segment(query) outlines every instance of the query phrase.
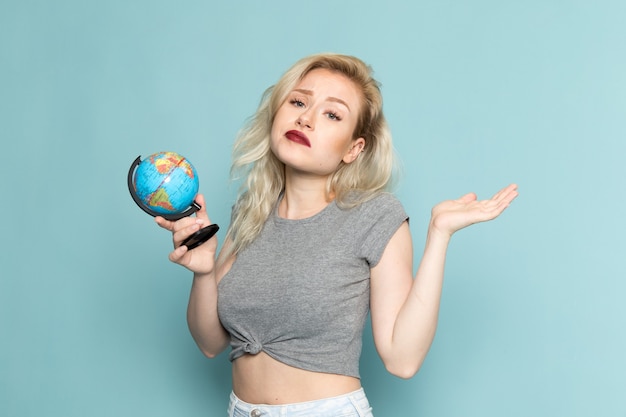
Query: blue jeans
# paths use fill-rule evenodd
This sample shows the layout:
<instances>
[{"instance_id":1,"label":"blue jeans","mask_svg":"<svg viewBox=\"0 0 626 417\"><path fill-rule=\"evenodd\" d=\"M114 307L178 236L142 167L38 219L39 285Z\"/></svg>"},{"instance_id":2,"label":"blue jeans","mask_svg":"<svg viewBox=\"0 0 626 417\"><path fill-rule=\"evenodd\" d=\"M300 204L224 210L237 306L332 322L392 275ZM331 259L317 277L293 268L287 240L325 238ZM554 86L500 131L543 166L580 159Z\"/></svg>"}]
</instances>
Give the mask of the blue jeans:
<instances>
[{"instance_id":1,"label":"blue jeans","mask_svg":"<svg viewBox=\"0 0 626 417\"><path fill-rule=\"evenodd\" d=\"M339 396L313 401L281 405L260 405L250 404L242 401L232 392L230 396L230 403L228 409L228 416L231 417L373 417L370 405L362 388L351 393Z\"/></svg>"}]
</instances>

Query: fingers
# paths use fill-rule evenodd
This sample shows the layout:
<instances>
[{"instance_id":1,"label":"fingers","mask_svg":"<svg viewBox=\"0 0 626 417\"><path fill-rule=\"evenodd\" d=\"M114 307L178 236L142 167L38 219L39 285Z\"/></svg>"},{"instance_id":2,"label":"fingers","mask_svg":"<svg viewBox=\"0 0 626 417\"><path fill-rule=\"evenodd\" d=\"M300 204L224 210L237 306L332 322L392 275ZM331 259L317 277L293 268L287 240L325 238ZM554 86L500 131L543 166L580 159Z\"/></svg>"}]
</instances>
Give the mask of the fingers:
<instances>
[{"instance_id":1,"label":"fingers","mask_svg":"<svg viewBox=\"0 0 626 417\"><path fill-rule=\"evenodd\" d=\"M518 196L517 188L517 184L512 184L507 187L503 189L498 197L498 205L502 207L501 211L508 207L513 200Z\"/></svg>"},{"instance_id":2,"label":"fingers","mask_svg":"<svg viewBox=\"0 0 626 417\"><path fill-rule=\"evenodd\" d=\"M180 263L180 259L185 255L187 248L185 246L185 252L181 252L181 243L190 236L198 231L210 223L204 209L203 218L195 217L185 217L176 221L171 221L166 219L161 216L156 216L155 221L160 227L172 233L172 239L173 245L176 249L170 256L170 260L177 263Z\"/></svg>"},{"instance_id":3,"label":"fingers","mask_svg":"<svg viewBox=\"0 0 626 417\"><path fill-rule=\"evenodd\" d=\"M169 254L169 259L171 262L180 264L182 263L182 259L188 251L188 250L187 246L183 245L178 247L173 251Z\"/></svg>"},{"instance_id":4,"label":"fingers","mask_svg":"<svg viewBox=\"0 0 626 417\"><path fill-rule=\"evenodd\" d=\"M516 184L511 184L496 193L491 199L482 200L478 201L475 193L468 193L456 200L450 200L437 204L432 211L432 223L434 227L451 235L457 231L472 224L492 220L499 216L510 204L518 195Z\"/></svg>"},{"instance_id":5,"label":"fingers","mask_svg":"<svg viewBox=\"0 0 626 417\"><path fill-rule=\"evenodd\" d=\"M517 188L517 184L511 184L504 188L497 193L490 201L492 205L491 210L493 218L499 216L510 204L518 195Z\"/></svg>"},{"instance_id":6,"label":"fingers","mask_svg":"<svg viewBox=\"0 0 626 417\"><path fill-rule=\"evenodd\" d=\"M180 243L203 227L205 221L201 219L193 218L187 218L185 222L181 221L177 222L174 226L173 235L174 246L177 247L181 244Z\"/></svg>"},{"instance_id":7,"label":"fingers","mask_svg":"<svg viewBox=\"0 0 626 417\"><path fill-rule=\"evenodd\" d=\"M455 201L466 206L480 207L485 211L498 211L500 212L506 208L518 195L517 184L511 184L496 193L491 199L478 201L475 193L467 193Z\"/></svg>"},{"instance_id":8,"label":"fingers","mask_svg":"<svg viewBox=\"0 0 626 417\"><path fill-rule=\"evenodd\" d=\"M196 212L196 218L200 219L205 220L207 225L210 224L210 220L207 213L206 209L206 205L204 197L202 194L198 194L195 200L197 204L201 206L201 209Z\"/></svg>"},{"instance_id":9,"label":"fingers","mask_svg":"<svg viewBox=\"0 0 626 417\"><path fill-rule=\"evenodd\" d=\"M206 210L204 195L198 194L195 199L196 204L200 207L193 216L184 217L175 221L166 219L162 216L156 216L155 221L159 227L171 232L174 249L168 257L171 262L181 265L195 272L201 270L211 270L214 261L215 249L217 245L217 241L215 237L212 238L213 242L209 245L205 245L203 252L210 256L194 256L195 251L190 251L188 247L182 244L185 240L204 227L211 223Z\"/></svg>"},{"instance_id":10,"label":"fingers","mask_svg":"<svg viewBox=\"0 0 626 417\"><path fill-rule=\"evenodd\" d=\"M511 201L518 195L517 190L517 184L511 184L506 187L498 191L490 200L500 203L502 201ZM470 203L477 200L476 193L470 192L461 197L456 201L463 203Z\"/></svg>"},{"instance_id":11,"label":"fingers","mask_svg":"<svg viewBox=\"0 0 626 417\"><path fill-rule=\"evenodd\" d=\"M207 225L211 223L206 210L206 206L204 198L202 194L198 194L195 199L195 201L201 208L195 213L195 217L187 217L174 221L168 220L161 216L156 216L155 221L160 227L176 234L182 231L190 234L200 229L198 226Z\"/></svg>"},{"instance_id":12,"label":"fingers","mask_svg":"<svg viewBox=\"0 0 626 417\"><path fill-rule=\"evenodd\" d=\"M492 198L492 200L500 201L501 200L510 198L510 201L517 196L517 188L518 188L517 184L513 183L502 189L495 194Z\"/></svg>"},{"instance_id":13,"label":"fingers","mask_svg":"<svg viewBox=\"0 0 626 417\"><path fill-rule=\"evenodd\" d=\"M174 222L172 221L167 220L164 218L160 216L155 216L155 221L160 227L169 231L172 231Z\"/></svg>"},{"instance_id":14,"label":"fingers","mask_svg":"<svg viewBox=\"0 0 626 417\"><path fill-rule=\"evenodd\" d=\"M466 204L477 200L477 196L475 193L471 192L469 193L464 195L457 200L458 201Z\"/></svg>"},{"instance_id":15,"label":"fingers","mask_svg":"<svg viewBox=\"0 0 626 417\"><path fill-rule=\"evenodd\" d=\"M486 221L491 220L499 216L510 204L518 195L516 184L511 184L496 193L490 200L475 201L473 205L471 201L467 202L478 210L480 214L476 214L480 221Z\"/></svg>"}]
</instances>

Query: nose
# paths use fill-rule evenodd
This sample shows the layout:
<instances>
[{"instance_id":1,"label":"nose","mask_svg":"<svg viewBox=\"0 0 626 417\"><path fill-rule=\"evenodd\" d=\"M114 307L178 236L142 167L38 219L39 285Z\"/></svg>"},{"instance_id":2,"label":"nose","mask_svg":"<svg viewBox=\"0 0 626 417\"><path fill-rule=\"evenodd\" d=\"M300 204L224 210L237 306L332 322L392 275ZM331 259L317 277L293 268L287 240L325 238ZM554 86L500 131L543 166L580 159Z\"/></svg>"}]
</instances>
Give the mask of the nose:
<instances>
[{"instance_id":1,"label":"nose","mask_svg":"<svg viewBox=\"0 0 626 417\"><path fill-rule=\"evenodd\" d=\"M296 125L302 128L306 128L311 129L313 128L313 118L308 111L305 111L300 114L296 121Z\"/></svg>"}]
</instances>

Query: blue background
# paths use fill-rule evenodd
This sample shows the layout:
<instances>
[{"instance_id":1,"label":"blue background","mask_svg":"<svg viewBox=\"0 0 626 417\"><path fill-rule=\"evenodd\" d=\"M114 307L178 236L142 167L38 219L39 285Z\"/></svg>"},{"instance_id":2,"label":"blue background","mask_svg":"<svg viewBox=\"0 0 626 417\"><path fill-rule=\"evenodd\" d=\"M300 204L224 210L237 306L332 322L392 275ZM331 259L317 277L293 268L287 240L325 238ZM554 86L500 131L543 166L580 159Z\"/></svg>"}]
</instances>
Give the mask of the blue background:
<instances>
[{"instance_id":1,"label":"blue background","mask_svg":"<svg viewBox=\"0 0 626 417\"><path fill-rule=\"evenodd\" d=\"M238 129L254 111L262 93L296 59L312 53L328 51L357 55L372 65L383 86L386 111L405 172L397 192L412 219L416 261L421 253L431 205L473 190L485 198L509 182L519 183L521 195L500 220L461 231L451 244L438 334L421 372L408 382L386 374L366 332L362 369L363 382L377 416L626 416L626 269L624 265L626 114L626 3L622 1L367 1L265 2L151 1L5 0L0 3L0 132L2 143L0 326L0 416L224 416L231 373L225 353L210 362L199 353L186 329L185 311L191 275L167 260L171 238L132 202L125 185L128 167L137 156L170 149L187 156L197 167L212 219L226 228L236 187L228 181L231 144Z\"/></svg>"}]
</instances>

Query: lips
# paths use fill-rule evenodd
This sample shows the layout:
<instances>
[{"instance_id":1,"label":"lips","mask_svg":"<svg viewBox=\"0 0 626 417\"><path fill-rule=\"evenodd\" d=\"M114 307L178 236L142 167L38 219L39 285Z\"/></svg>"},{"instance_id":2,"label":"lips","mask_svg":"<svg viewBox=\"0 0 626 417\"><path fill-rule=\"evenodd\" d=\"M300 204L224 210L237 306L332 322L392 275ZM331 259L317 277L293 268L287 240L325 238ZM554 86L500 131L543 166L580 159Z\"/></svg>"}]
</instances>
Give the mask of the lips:
<instances>
[{"instance_id":1,"label":"lips","mask_svg":"<svg viewBox=\"0 0 626 417\"><path fill-rule=\"evenodd\" d=\"M297 130L291 130L287 132L286 131L285 137L289 140L293 142L301 144L308 147L311 147L311 144L309 140L305 134Z\"/></svg>"}]
</instances>

